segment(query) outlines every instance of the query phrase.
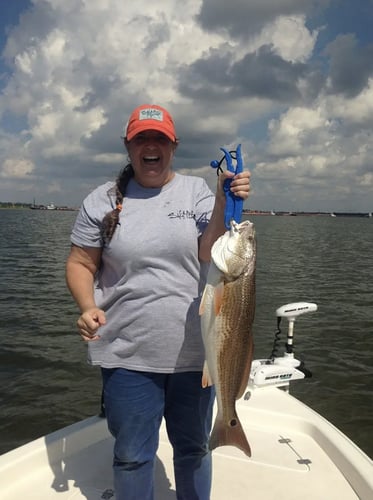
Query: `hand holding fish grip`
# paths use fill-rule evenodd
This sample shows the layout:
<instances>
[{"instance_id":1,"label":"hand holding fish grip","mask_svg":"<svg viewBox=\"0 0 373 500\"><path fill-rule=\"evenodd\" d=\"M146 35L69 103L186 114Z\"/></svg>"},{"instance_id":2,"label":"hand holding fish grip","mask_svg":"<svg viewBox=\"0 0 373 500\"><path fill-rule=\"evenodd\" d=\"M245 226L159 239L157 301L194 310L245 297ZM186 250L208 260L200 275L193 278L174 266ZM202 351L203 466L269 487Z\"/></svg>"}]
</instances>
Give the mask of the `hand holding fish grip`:
<instances>
[{"instance_id":1,"label":"hand holding fish grip","mask_svg":"<svg viewBox=\"0 0 373 500\"><path fill-rule=\"evenodd\" d=\"M232 179L226 179L223 185L223 189L226 199L226 204L224 216L224 223L226 228L230 230L230 224L232 219L239 224L241 221L243 206L243 199L231 192L230 187ZM236 174L237 174L243 171L243 165L241 151L241 143L237 147L236 151L229 151L224 148L219 148L224 152L224 156L220 161L214 160L209 164L214 168L218 169L218 175L221 170L221 164L225 159L227 166L227 170ZM236 166L233 165L233 160L236 160Z\"/></svg>"}]
</instances>

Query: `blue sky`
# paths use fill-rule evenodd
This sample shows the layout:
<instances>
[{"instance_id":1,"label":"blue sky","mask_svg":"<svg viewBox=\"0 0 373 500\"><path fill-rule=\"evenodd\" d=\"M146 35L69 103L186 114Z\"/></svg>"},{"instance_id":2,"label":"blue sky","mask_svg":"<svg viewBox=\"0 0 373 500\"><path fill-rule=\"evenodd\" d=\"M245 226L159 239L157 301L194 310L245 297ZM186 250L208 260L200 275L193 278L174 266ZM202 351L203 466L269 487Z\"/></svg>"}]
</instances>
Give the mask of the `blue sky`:
<instances>
[{"instance_id":1,"label":"blue sky","mask_svg":"<svg viewBox=\"0 0 373 500\"><path fill-rule=\"evenodd\" d=\"M7 29L17 24L18 24L21 13L31 6L30 0L17 0L10 2L2 2L1 9L1 31L0 46L1 50L3 49L7 38Z\"/></svg>"},{"instance_id":2,"label":"blue sky","mask_svg":"<svg viewBox=\"0 0 373 500\"><path fill-rule=\"evenodd\" d=\"M132 2L128 0L18 0L1 5L0 26L0 201L17 201L79 205L86 194L97 185L115 177L127 158L121 142L122 128L132 108L147 101L167 106L173 115L181 142L174 163L175 170L201 176L214 188L216 174L209 166L210 161L220 155L220 146L232 148L241 142L245 165L252 171L252 195L246 203L247 208L277 210L373 211L373 157L373 0L231 0L227 11L225 0L162 0Z\"/></svg>"}]
</instances>

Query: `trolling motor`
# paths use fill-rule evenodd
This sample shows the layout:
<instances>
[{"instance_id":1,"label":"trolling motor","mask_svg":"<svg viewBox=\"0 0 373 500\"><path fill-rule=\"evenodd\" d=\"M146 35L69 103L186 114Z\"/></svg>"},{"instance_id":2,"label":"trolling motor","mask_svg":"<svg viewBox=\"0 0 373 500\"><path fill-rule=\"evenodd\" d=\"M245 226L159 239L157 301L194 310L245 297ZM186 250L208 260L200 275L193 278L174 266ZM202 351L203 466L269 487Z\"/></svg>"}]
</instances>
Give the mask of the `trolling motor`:
<instances>
[{"instance_id":1,"label":"trolling motor","mask_svg":"<svg viewBox=\"0 0 373 500\"><path fill-rule=\"evenodd\" d=\"M317 304L305 302L288 303L280 307L276 310L277 322L277 329L272 352L270 358L266 359L254 360L252 363L251 371L248 384L249 388L257 388L267 386L289 386L290 381L311 377L311 372L304 367L304 363L298 360L294 356L294 348L293 344L294 330L294 324L297 317L303 314L317 311ZM282 318L287 318L288 324L287 341L285 345L285 351L281 357L277 357L277 355L281 332L280 325Z\"/></svg>"}]
</instances>

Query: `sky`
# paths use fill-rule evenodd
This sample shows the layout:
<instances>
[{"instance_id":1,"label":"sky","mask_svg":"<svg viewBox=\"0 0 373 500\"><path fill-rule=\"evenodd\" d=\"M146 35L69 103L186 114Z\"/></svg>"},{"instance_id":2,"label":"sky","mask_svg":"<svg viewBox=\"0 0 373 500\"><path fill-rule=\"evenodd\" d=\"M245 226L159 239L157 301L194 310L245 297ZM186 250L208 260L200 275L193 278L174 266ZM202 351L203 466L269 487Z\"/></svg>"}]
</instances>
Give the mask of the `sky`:
<instances>
[{"instance_id":1,"label":"sky","mask_svg":"<svg viewBox=\"0 0 373 500\"><path fill-rule=\"evenodd\" d=\"M215 190L216 174L209 162L222 156L221 147L233 150L241 143L245 168L251 171L251 194L244 207L257 210L322 211L373 211L373 0L229 0L90 0L14 0L0 4L0 201L52 203L77 207L91 190L108 180L114 180L128 159L122 140L123 128L133 108L141 104L161 104L174 116L179 143L173 168L180 173L202 176Z\"/></svg>"}]
</instances>

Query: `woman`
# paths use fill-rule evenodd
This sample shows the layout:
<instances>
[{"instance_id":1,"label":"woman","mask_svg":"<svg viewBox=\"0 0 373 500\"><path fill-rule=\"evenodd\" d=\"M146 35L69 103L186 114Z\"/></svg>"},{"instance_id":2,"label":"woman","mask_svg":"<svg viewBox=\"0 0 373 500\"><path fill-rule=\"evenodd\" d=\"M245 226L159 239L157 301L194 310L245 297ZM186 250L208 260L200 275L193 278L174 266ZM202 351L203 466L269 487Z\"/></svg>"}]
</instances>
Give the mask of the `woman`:
<instances>
[{"instance_id":1,"label":"woman","mask_svg":"<svg viewBox=\"0 0 373 500\"><path fill-rule=\"evenodd\" d=\"M109 182L97 188L84 201L74 226L71 237L72 245L66 268L67 284L81 311L77 324L82 338L89 342L89 362L101 367L104 391L104 401L109 430L115 438L114 457L114 484L117 500L147 500L153 498L153 473L161 419L165 418L169 438L174 450L174 467L177 498L185 500L207 500L210 494L211 480L211 459L208 444L214 395L210 388L201 389L201 374L204 358L198 315L199 299L204 286L203 275L213 242L225 231L224 222L225 197L221 186L226 178L233 177L230 190L245 199L249 191L249 172L234 175L228 171L220 176L215 198L202 178L180 175L171 168L178 142L172 117L164 108L154 105L142 105L133 111L127 124L124 141L130 160L115 183Z\"/></svg>"}]
</instances>

